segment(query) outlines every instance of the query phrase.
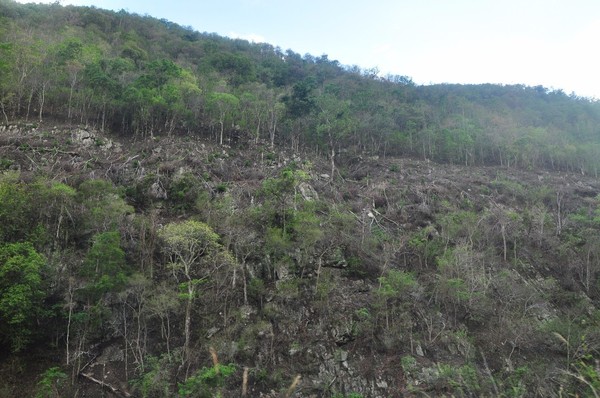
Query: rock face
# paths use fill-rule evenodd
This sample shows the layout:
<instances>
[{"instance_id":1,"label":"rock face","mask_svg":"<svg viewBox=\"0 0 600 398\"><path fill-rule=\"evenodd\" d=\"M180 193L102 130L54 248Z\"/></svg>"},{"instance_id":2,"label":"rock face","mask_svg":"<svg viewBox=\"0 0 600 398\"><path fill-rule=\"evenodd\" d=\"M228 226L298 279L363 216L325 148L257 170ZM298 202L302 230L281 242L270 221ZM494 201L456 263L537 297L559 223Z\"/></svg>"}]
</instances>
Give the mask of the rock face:
<instances>
[{"instance_id":1,"label":"rock face","mask_svg":"<svg viewBox=\"0 0 600 398\"><path fill-rule=\"evenodd\" d=\"M303 199L309 201L319 200L319 198L318 194L314 188L309 184L305 182L299 184L298 188L301 194Z\"/></svg>"},{"instance_id":2,"label":"rock face","mask_svg":"<svg viewBox=\"0 0 600 398\"><path fill-rule=\"evenodd\" d=\"M95 141L95 136L91 133L85 130L75 130L72 134L72 136L73 140L77 142L81 145L85 147L88 147L94 145Z\"/></svg>"},{"instance_id":3,"label":"rock face","mask_svg":"<svg viewBox=\"0 0 600 398\"><path fill-rule=\"evenodd\" d=\"M168 198L167 192L164 187L163 188L159 181L155 181L149 188L148 191L148 195L153 199L157 199L164 200Z\"/></svg>"},{"instance_id":4,"label":"rock face","mask_svg":"<svg viewBox=\"0 0 600 398\"><path fill-rule=\"evenodd\" d=\"M83 129L75 129L71 134L73 140L81 146L86 147L98 146L102 151L114 151L119 152L121 151L121 147L110 139L101 136L96 132Z\"/></svg>"},{"instance_id":5,"label":"rock face","mask_svg":"<svg viewBox=\"0 0 600 398\"><path fill-rule=\"evenodd\" d=\"M0 133L15 133L15 132L27 129L28 130L29 130L35 127L32 125L27 126L23 125L13 124L7 124L9 125L3 124L5 125L0 125Z\"/></svg>"}]
</instances>

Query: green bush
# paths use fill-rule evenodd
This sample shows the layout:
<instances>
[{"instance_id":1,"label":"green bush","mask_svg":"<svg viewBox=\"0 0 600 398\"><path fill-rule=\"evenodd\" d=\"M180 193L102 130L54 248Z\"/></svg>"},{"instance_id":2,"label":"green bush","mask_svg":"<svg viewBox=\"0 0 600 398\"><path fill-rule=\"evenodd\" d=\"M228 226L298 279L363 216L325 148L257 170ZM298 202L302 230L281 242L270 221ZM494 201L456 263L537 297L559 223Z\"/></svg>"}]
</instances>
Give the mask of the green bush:
<instances>
[{"instance_id":1,"label":"green bush","mask_svg":"<svg viewBox=\"0 0 600 398\"><path fill-rule=\"evenodd\" d=\"M7 172L5 173L0 173L0 221L0 242L18 241L27 238L28 233L31 229L32 208L31 207L31 195L26 184L19 180L19 174L14 172Z\"/></svg>"},{"instance_id":2,"label":"green bush","mask_svg":"<svg viewBox=\"0 0 600 398\"><path fill-rule=\"evenodd\" d=\"M10 167L13 163L14 162L9 159L3 158L0 158L0 171L9 169Z\"/></svg>"},{"instance_id":3,"label":"green bush","mask_svg":"<svg viewBox=\"0 0 600 398\"><path fill-rule=\"evenodd\" d=\"M218 183L215 188L218 193L225 193L228 189L228 184L223 182L222 183Z\"/></svg>"},{"instance_id":4,"label":"green bush","mask_svg":"<svg viewBox=\"0 0 600 398\"><path fill-rule=\"evenodd\" d=\"M179 397L209 398L221 396L220 390L223 386L226 379L236 371L236 368L234 364L222 365L217 363L211 368L204 367L196 372L182 383L177 384L179 388L178 393Z\"/></svg>"},{"instance_id":5,"label":"green bush","mask_svg":"<svg viewBox=\"0 0 600 398\"><path fill-rule=\"evenodd\" d=\"M60 367L51 367L42 374L41 379L38 383L38 390L34 398L55 398L61 397L59 390L60 385L65 381L67 377L66 373L61 370Z\"/></svg>"},{"instance_id":6,"label":"green bush","mask_svg":"<svg viewBox=\"0 0 600 398\"><path fill-rule=\"evenodd\" d=\"M348 277L357 278L363 278L368 275L368 271L364 265L362 260L356 256L352 256L347 259L347 266L344 270L344 275Z\"/></svg>"},{"instance_id":7,"label":"green bush","mask_svg":"<svg viewBox=\"0 0 600 398\"><path fill-rule=\"evenodd\" d=\"M416 368L416 363L417 365L416 359L412 356L408 355L401 357L401 365L404 372L405 373L409 373L413 372Z\"/></svg>"},{"instance_id":8,"label":"green bush","mask_svg":"<svg viewBox=\"0 0 600 398\"><path fill-rule=\"evenodd\" d=\"M192 173L187 173L173 178L167 190L169 201L172 203L176 210L183 211L189 211L193 209L196 204L200 191L201 193L200 182Z\"/></svg>"},{"instance_id":9,"label":"green bush","mask_svg":"<svg viewBox=\"0 0 600 398\"><path fill-rule=\"evenodd\" d=\"M44 292L42 288L42 272L45 265L45 260L33 247L30 243L16 243L0 246L0 339L9 342L14 352L25 348L29 342L36 326L36 322L43 313L43 304Z\"/></svg>"},{"instance_id":10,"label":"green bush","mask_svg":"<svg viewBox=\"0 0 600 398\"><path fill-rule=\"evenodd\" d=\"M88 279L88 284L85 290L93 299L98 299L101 295L111 291L117 291L124 287L126 280L126 268L125 253L121 247L121 237L119 232L116 231L104 232L94 235L93 244L88 253L81 271L82 275Z\"/></svg>"},{"instance_id":11,"label":"green bush","mask_svg":"<svg viewBox=\"0 0 600 398\"><path fill-rule=\"evenodd\" d=\"M147 398L151 397L156 398L167 398L172 397L170 378L170 372L176 361L173 355L164 354L159 358L151 356L145 359L145 372L138 378L132 381L132 386L140 393L143 398Z\"/></svg>"}]
</instances>

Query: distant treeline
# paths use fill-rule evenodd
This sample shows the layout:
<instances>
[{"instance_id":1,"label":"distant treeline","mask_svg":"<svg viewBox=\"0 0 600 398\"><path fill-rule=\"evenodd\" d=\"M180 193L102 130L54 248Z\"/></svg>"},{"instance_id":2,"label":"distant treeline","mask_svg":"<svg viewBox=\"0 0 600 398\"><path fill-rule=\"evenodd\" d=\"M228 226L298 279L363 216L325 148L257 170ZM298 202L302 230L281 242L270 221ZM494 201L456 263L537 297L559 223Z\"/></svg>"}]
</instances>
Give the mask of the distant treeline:
<instances>
[{"instance_id":1,"label":"distant treeline","mask_svg":"<svg viewBox=\"0 0 600 398\"><path fill-rule=\"evenodd\" d=\"M40 120L47 116L131 135L189 134L210 137L224 144L245 135L246 139L267 140L270 144L327 152L332 158L340 152L417 156L443 162L576 171L597 173L600 165L600 103L556 90L518 85L445 85L417 86L406 76L379 76L377 71L345 66L325 56L300 55L291 50L198 32L163 19L85 7L32 4L21 5L9 0L0 0L0 117L7 123L13 119Z\"/></svg>"}]
</instances>

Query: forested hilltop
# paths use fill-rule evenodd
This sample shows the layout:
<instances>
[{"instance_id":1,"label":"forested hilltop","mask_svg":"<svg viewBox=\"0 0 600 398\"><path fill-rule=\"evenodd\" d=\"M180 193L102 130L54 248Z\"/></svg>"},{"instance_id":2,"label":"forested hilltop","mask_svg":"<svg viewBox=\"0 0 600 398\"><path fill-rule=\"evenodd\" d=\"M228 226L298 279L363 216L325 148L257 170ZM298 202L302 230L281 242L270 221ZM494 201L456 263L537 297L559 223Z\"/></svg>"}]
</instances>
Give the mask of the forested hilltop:
<instances>
[{"instance_id":1,"label":"forested hilltop","mask_svg":"<svg viewBox=\"0 0 600 398\"><path fill-rule=\"evenodd\" d=\"M337 398L439 396L550 397L598 396L600 392L600 180L600 102L541 87L486 85L415 85L408 76L378 76L377 71L345 66L329 59L194 31L165 20L86 7L21 4L0 0L0 397L333 397Z\"/></svg>"},{"instance_id":2,"label":"forested hilltop","mask_svg":"<svg viewBox=\"0 0 600 398\"><path fill-rule=\"evenodd\" d=\"M4 0L0 4L2 46L0 50L0 103L5 121L19 117L36 121L48 116L135 136L185 134L212 138L220 143L227 142L242 134L290 147L328 151L340 149L363 153L417 156L433 160L467 165L480 164L546 168L554 170L579 170L596 174L600 160L600 103L540 87L485 85L446 85L418 86L405 76L377 77L375 71L343 66L325 56L302 55L265 44L256 44L198 32L165 20L91 8L32 5L21 5Z\"/></svg>"}]
</instances>

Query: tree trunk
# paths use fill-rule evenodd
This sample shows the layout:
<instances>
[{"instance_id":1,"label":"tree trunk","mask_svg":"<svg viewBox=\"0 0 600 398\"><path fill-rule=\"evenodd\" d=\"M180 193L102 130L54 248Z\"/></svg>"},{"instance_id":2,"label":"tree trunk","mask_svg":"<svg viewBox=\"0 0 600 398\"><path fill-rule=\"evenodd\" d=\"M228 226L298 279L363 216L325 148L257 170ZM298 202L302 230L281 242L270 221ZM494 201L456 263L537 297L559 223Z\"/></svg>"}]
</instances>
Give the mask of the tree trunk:
<instances>
[{"instance_id":1,"label":"tree trunk","mask_svg":"<svg viewBox=\"0 0 600 398\"><path fill-rule=\"evenodd\" d=\"M503 258L506 263L507 260L507 245L506 236L505 227L502 223L501 228L501 230L503 242Z\"/></svg>"},{"instance_id":2,"label":"tree trunk","mask_svg":"<svg viewBox=\"0 0 600 398\"><path fill-rule=\"evenodd\" d=\"M101 128L101 132L102 130L104 133L105 128L106 110L106 100L103 101L102 110Z\"/></svg>"},{"instance_id":3,"label":"tree trunk","mask_svg":"<svg viewBox=\"0 0 600 398\"><path fill-rule=\"evenodd\" d=\"M222 145L223 145L224 126L224 116L222 116L219 122L220 124L220 133L219 144Z\"/></svg>"},{"instance_id":4,"label":"tree trunk","mask_svg":"<svg viewBox=\"0 0 600 398\"><path fill-rule=\"evenodd\" d=\"M189 347L191 339L191 312L193 300L194 292L194 287L193 283L191 279L189 279L188 284L188 296L186 306L185 314L184 337L184 345L183 350L182 365L188 362L190 356Z\"/></svg>"},{"instance_id":5,"label":"tree trunk","mask_svg":"<svg viewBox=\"0 0 600 398\"><path fill-rule=\"evenodd\" d=\"M0 106L7 125L9 124L9 120L7 115L5 111L5 107L3 102L1 100L0 102Z\"/></svg>"},{"instance_id":6,"label":"tree trunk","mask_svg":"<svg viewBox=\"0 0 600 398\"><path fill-rule=\"evenodd\" d=\"M245 256L242 261L243 282L243 291L244 301L244 305L248 305L247 286L247 274Z\"/></svg>"},{"instance_id":7,"label":"tree trunk","mask_svg":"<svg viewBox=\"0 0 600 398\"><path fill-rule=\"evenodd\" d=\"M332 181L332 183L334 179L335 167L335 155L336 155L334 147L332 145L330 154L331 170L331 174L330 181Z\"/></svg>"},{"instance_id":8,"label":"tree trunk","mask_svg":"<svg viewBox=\"0 0 600 398\"><path fill-rule=\"evenodd\" d=\"M271 151L274 147L274 143L276 130L277 122L277 117L275 109L271 109L271 117L269 123L269 131L270 145Z\"/></svg>"},{"instance_id":9,"label":"tree trunk","mask_svg":"<svg viewBox=\"0 0 600 398\"><path fill-rule=\"evenodd\" d=\"M562 194L558 191L556 195L557 211L557 218L556 231L556 235L559 236L561 235L562 227L562 218L561 214L562 198Z\"/></svg>"},{"instance_id":10,"label":"tree trunk","mask_svg":"<svg viewBox=\"0 0 600 398\"><path fill-rule=\"evenodd\" d=\"M75 84L76 86L77 78L77 73L75 73L71 82L70 89L68 104L68 118L69 122L71 120L72 112L72 100Z\"/></svg>"},{"instance_id":11,"label":"tree trunk","mask_svg":"<svg viewBox=\"0 0 600 398\"><path fill-rule=\"evenodd\" d=\"M69 365L70 361L70 331L72 318L73 304L74 306L73 298L74 290L73 283L73 279L69 277L69 288L68 286L69 302L68 301L69 308L68 319L66 337L66 364Z\"/></svg>"},{"instance_id":12,"label":"tree trunk","mask_svg":"<svg viewBox=\"0 0 600 398\"><path fill-rule=\"evenodd\" d=\"M26 121L30 120L29 119L30 112L31 108L31 104L33 100L34 90L33 88L32 88L28 99L26 117ZM19 107L20 109L20 104Z\"/></svg>"},{"instance_id":13,"label":"tree trunk","mask_svg":"<svg viewBox=\"0 0 600 398\"><path fill-rule=\"evenodd\" d=\"M329 134L329 139L330 153L331 173L330 180L332 183L334 179L335 167L335 154L336 156L335 149L335 144L332 136L330 132Z\"/></svg>"},{"instance_id":14,"label":"tree trunk","mask_svg":"<svg viewBox=\"0 0 600 398\"><path fill-rule=\"evenodd\" d=\"M255 137L255 143L257 144L259 140L260 136L261 119L260 114L258 117L256 130Z\"/></svg>"},{"instance_id":15,"label":"tree trunk","mask_svg":"<svg viewBox=\"0 0 600 398\"><path fill-rule=\"evenodd\" d=\"M45 97L46 85L47 83L43 82L41 88L41 92L39 96L39 108L40 106L39 113L39 122L41 123L43 120L43 109L45 101Z\"/></svg>"}]
</instances>

